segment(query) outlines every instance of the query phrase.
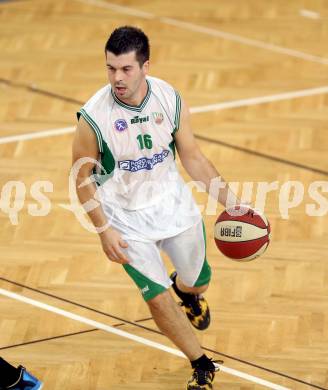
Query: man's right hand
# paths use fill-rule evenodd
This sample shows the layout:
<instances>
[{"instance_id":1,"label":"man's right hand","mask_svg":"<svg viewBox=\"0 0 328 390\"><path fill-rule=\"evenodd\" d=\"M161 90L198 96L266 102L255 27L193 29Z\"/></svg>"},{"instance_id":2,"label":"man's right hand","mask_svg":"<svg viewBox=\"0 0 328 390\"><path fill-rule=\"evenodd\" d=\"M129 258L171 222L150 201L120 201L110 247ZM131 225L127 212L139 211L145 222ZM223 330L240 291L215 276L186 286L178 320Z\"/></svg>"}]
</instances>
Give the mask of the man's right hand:
<instances>
[{"instance_id":1,"label":"man's right hand","mask_svg":"<svg viewBox=\"0 0 328 390\"><path fill-rule=\"evenodd\" d=\"M128 244L122 239L120 234L114 229L108 228L103 232L99 234L102 245L103 250L105 253L109 260L122 264L128 264L130 261L124 253L121 248L127 248Z\"/></svg>"}]
</instances>

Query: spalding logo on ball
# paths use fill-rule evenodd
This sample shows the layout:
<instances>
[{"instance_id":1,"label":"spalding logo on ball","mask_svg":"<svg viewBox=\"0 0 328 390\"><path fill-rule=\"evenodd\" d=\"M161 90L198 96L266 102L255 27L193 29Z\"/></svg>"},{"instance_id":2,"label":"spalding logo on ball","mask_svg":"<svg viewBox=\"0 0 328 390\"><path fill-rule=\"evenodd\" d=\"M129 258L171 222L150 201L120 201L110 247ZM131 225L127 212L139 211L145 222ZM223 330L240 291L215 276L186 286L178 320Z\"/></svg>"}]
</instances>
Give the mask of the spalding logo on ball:
<instances>
[{"instance_id":1,"label":"spalding logo on ball","mask_svg":"<svg viewBox=\"0 0 328 390\"><path fill-rule=\"evenodd\" d=\"M249 261L254 259L261 255L266 249L268 247L270 240L270 225L265 216L248 207L241 206L237 206L234 208L226 210L218 217L215 226L214 235L216 244L219 250L226 256L231 259L241 261Z\"/></svg>"}]
</instances>

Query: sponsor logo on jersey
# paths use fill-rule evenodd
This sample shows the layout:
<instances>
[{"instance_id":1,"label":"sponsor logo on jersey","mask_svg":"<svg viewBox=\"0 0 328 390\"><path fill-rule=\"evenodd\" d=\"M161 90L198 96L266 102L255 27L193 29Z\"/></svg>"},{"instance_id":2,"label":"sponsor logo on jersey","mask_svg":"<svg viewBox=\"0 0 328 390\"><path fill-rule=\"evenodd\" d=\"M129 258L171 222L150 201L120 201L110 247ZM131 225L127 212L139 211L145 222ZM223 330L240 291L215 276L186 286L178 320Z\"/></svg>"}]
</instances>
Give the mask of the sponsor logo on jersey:
<instances>
[{"instance_id":1,"label":"sponsor logo on jersey","mask_svg":"<svg viewBox=\"0 0 328 390\"><path fill-rule=\"evenodd\" d=\"M152 170L157 163L162 163L167 156L168 156L170 152L168 150L164 150L160 153L156 154L154 154L151 158L143 157L137 160L128 160L118 161L118 165L119 169L126 170L132 172L136 172L143 169L148 170Z\"/></svg>"},{"instance_id":2,"label":"sponsor logo on jersey","mask_svg":"<svg viewBox=\"0 0 328 390\"><path fill-rule=\"evenodd\" d=\"M155 123L159 125L163 122L164 118L164 115L162 113L154 112L152 113Z\"/></svg>"},{"instance_id":3,"label":"sponsor logo on jersey","mask_svg":"<svg viewBox=\"0 0 328 390\"><path fill-rule=\"evenodd\" d=\"M127 129L128 127L128 125L125 119L117 119L114 123L115 129L120 132L121 132Z\"/></svg>"},{"instance_id":4,"label":"sponsor logo on jersey","mask_svg":"<svg viewBox=\"0 0 328 390\"><path fill-rule=\"evenodd\" d=\"M149 116L143 117L136 116L132 119L131 120L131 124L135 124L147 122L149 121Z\"/></svg>"}]
</instances>

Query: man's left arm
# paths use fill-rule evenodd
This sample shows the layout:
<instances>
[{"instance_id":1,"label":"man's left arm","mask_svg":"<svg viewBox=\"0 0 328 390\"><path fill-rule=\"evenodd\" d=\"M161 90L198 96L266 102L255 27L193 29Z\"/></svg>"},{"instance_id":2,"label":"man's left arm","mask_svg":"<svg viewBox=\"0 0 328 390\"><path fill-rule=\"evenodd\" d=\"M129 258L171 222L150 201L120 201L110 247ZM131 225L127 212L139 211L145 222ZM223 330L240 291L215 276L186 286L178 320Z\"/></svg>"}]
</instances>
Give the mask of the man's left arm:
<instances>
[{"instance_id":1,"label":"man's left arm","mask_svg":"<svg viewBox=\"0 0 328 390\"><path fill-rule=\"evenodd\" d=\"M182 165L193 180L201 182L205 184L208 193L210 189L211 180L218 178L222 183L222 187L219 192L218 201L225 207L233 206L242 203L232 191L214 166L204 155L201 151L191 129L189 108L183 101L182 106L179 131L176 132L175 137L176 146Z\"/></svg>"}]
</instances>

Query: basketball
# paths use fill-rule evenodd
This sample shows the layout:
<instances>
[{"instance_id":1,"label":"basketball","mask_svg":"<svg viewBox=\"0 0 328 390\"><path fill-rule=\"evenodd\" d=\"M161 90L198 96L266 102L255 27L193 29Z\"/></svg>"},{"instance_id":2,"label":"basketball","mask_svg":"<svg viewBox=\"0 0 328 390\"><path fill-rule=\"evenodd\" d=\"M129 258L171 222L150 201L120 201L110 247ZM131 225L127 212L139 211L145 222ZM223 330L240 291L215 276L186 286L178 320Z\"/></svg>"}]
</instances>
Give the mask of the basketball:
<instances>
[{"instance_id":1,"label":"basketball","mask_svg":"<svg viewBox=\"0 0 328 390\"><path fill-rule=\"evenodd\" d=\"M234 208L226 210L220 214L215 224L214 236L216 245L222 254L231 259L239 261L251 261L258 257L265 251L269 244L270 240L270 225L266 217L252 209L244 206L237 206Z\"/></svg>"}]
</instances>

